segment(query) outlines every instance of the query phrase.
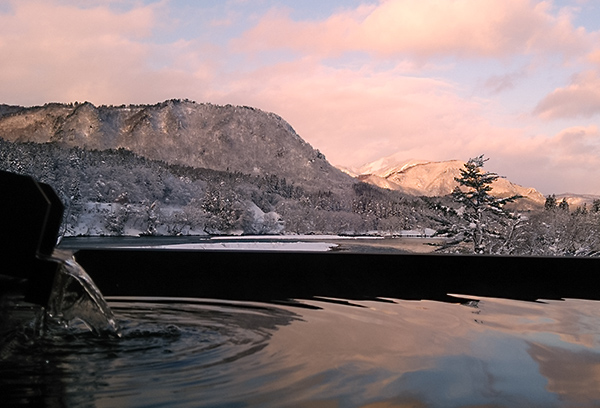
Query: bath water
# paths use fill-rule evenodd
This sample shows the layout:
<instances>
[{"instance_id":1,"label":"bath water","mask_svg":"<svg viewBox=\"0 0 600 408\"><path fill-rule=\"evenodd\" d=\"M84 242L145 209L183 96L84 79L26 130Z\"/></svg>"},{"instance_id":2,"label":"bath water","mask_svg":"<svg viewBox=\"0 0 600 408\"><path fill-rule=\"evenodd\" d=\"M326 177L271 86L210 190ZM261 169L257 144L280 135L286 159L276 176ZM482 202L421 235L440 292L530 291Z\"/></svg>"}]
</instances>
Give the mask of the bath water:
<instances>
[{"instance_id":1,"label":"bath water","mask_svg":"<svg viewBox=\"0 0 600 408\"><path fill-rule=\"evenodd\" d=\"M121 328L121 336L103 336L75 327L36 338L32 327L36 312L25 308L19 311L23 323L10 342L4 341L0 353L1 396L6 406L127 407L392 407L458 407L481 406L508 407L587 407L600 405L600 304L594 301L576 300L529 302L489 298L471 298L455 303L385 299L364 302L339 299L296 300L281 304L226 301L211 299L110 298L106 300Z\"/></svg>"}]
</instances>

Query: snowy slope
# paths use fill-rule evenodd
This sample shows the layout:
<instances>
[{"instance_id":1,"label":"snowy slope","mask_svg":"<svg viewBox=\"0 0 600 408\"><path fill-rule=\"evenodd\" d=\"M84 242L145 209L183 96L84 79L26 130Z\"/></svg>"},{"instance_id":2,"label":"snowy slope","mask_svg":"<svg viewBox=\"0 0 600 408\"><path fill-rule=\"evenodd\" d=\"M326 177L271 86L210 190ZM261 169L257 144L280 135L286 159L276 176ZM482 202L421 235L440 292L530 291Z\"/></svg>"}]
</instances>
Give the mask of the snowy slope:
<instances>
[{"instance_id":1,"label":"snowy slope","mask_svg":"<svg viewBox=\"0 0 600 408\"><path fill-rule=\"evenodd\" d=\"M600 200L600 196L596 195L586 194L564 193L560 194L556 194L556 198L558 203L564 199L569 203L570 208L574 209L578 207L582 207L584 205L588 206L588 210L595 200Z\"/></svg>"},{"instance_id":2,"label":"snowy slope","mask_svg":"<svg viewBox=\"0 0 600 408\"><path fill-rule=\"evenodd\" d=\"M0 138L13 142L59 143L63 145L98 150L123 148L143 157L172 164L255 175L273 174L310 189L343 190L355 182L352 178L330 165L323 155L303 140L285 120L275 114L244 106L222 106L198 103L185 100L169 100L155 105L101 106L97 107L90 103L74 104L50 104L29 108L0 105Z\"/></svg>"},{"instance_id":3,"label":"snowy slope","mask_svg":"<svg viewBox=\"0 0 600 408\"><path fill-rule=\"evenodd\" d=\"M429 162L417 160L401 160L393 163L394 155L360 167L358 179L385 188L401 191L411 195L434 196L443 196L451 193L458 184L454 178L460 176L460 169L464 167L464 162L455 160L436 162ZM535 189L521 186L511 182L504 178L500 178L492 185L493 189L492 193L499 197L504 197L518 194L526 199L521 201L521 206L537 207L543 205L545 201L545 197Z\"/></svg>"},{"instance_id":4,"label":"snowy slope","mask_svg":"<svg viewBox=\"0 0 600 408\"><path fill-rule=\"evenodd\" d=\"M396 154L391 156L385 157L362 166L357 171L357 173L362 175L367 174L371 174L386 178L394 173L401 172L415 165L429 163L425 160L409 159L407 160L399 159Z\"/></svg>"}]
</instances>

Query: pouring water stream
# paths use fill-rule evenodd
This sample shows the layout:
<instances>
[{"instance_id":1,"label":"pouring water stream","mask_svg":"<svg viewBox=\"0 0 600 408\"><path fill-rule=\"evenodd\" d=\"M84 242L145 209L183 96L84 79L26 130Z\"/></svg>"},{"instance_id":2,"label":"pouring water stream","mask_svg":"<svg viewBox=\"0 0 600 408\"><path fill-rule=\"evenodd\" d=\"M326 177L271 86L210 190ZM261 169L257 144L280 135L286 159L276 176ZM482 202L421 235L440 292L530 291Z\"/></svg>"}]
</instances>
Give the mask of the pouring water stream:
<instances>
[{"instance_id":1,"label":"pouring water stream","mask_svg":"<svg viewBox=\"0 0 600 408\"><path fill-rule=\"evenodd\" d=\"M61 266L56 274L46 312L45 330L51 323L67 329L75 329L83 324L84 328L98 335L117 337L121 337L121 330L113 313L101 293L85 270L77 263L70 252L55 249L52 258L61 262Z\"/></svg>"}]
</instances>

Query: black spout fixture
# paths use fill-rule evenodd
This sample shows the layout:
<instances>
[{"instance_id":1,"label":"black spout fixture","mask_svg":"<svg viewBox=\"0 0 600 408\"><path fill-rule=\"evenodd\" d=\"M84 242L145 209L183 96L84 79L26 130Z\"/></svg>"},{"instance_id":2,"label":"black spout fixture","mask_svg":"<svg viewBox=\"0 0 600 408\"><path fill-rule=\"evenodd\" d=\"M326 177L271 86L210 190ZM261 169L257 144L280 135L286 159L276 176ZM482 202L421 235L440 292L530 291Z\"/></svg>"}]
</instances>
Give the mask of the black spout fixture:
<instances>
[{"instance_id":1,"label":"black spout fixture","mask_svg":"<svg viewBox=\"0 0 600 408\"><path fill-rule=\"evenodd\" d=\"M0 171L0 249L1 253L0 272L0 297L12 295L22 296L25 301L43 305L47 304L55 274L61 263L51 258L58 236L64 209L63 205L50 185L38 182L29 176Z\"/></svg>"}]
</instances>

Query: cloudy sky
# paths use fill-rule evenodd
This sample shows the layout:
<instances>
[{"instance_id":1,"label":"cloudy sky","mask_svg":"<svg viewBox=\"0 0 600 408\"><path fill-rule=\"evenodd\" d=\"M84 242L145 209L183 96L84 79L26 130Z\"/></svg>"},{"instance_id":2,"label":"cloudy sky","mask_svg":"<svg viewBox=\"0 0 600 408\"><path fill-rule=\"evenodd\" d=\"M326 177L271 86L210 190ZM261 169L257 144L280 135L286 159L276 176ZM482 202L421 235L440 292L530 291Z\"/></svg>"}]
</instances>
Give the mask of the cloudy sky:
<instances>
[{"instance_id":1,"label":"cloudy sky","mask_svg":"<svg viewBox=\"0 0 600 408\"><path fill-rule=\"evenodd\" d=\"M525 186L533 186L545 194L568 192L600 194L600 0L109 0L0 0L0 103L32 106L51 102L89 101L95 104L155 103L172 98L186 98L200 102L254 106L280 115L292 125L301 137L323 152L332 164L353 167L393 154L397 159L465 160L483 153L490 158L487 168Z\"/></svg>"}]
</instances>

